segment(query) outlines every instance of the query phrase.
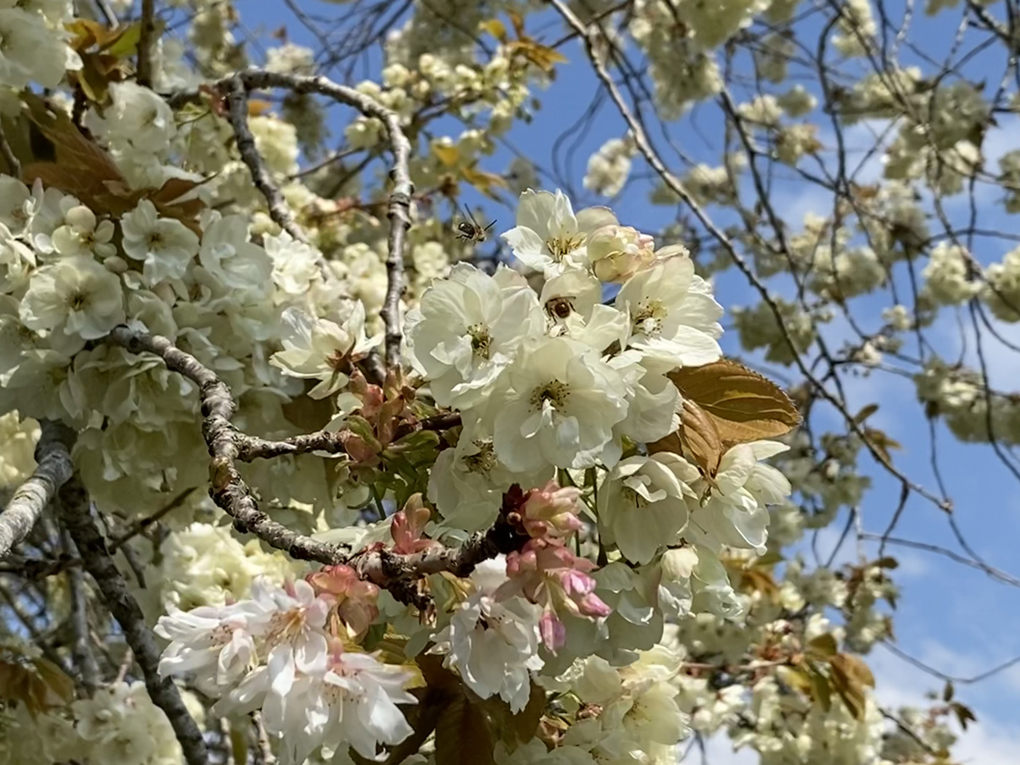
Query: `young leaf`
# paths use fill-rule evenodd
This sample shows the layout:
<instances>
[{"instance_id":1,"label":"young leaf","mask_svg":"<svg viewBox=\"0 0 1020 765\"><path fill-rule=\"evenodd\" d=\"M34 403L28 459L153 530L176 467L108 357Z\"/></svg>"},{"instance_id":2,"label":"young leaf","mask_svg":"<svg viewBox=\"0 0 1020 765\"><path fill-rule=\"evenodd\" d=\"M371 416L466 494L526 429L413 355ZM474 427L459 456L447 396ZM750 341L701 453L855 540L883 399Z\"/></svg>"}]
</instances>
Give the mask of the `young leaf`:
<instances>
[{"instance_id":1,"label":"young leaf","mask_svg":"<svg viewBox=\"0 0 1020 765\"><path fill-rule=\"evenodd\" d=\"M808 655L817 658L824 659L836 655L838 651L838 647L835 639L831 633L825 633L815 638L809 642L807 651Z\"/></svg>"},{"instance_id":2,"label":"young leaf","mask_svg":"<svg viewBox=\"0 0 1020 765\"><path fill-rule=\"evenodd\" d=\"M668 375L685 400L692 400L714 423L724 449L736 444L784 435L800 424L801 418L797 408L783 391L767 379L735 362L724 359L704 366L680 369Z\"/></svg>"},{"instance_id":3,"label":"young leaf","mask_svg":"<svg viewBox=\"0 0 1020 765\"><path fill-rule=\"evenodd\" d=\"M954 702L949 705L956 716L962 728L966 731L968 726L968 722L974 722L978 721L971 709L959 702Z\"/></svg>"},{"instance_id":4,"label":"young leaf","mask_svg":"<svg viewBox=\"0 0 1020 765\"><path fill-rule=\"evenodd\" d=\"M438 719L435 731L435 765L494 765L493 752L495 745L489 723L480 706L469 703L466 696L458 695L443 710Z\"/></svg>"},{"instance_id":5,"label":"young leaf","mask_svg":"<svg viewBox=\"0 0 1020 765\"><path fill-rule=\"evenodd\" d=\"M812 697L827 713L831 708L831 688L829 678L815 665L809 662L807 665L808 670L807 674L811 682L812 692Z\"/></svg>"},{"instance_id":6,"label":"young leaf","mask_svg":"<svg viewBox=\"0 0 1020 765\"><path fill-rule=\"evenodd\" d=\"M854 418L854 422L859 425L861 424L879 409L879 405L875 403L871 403L862 408Z\"/></svg>"},{"instance_id":7,"label":"young leaf","mask_svg":"<svg viewBox=\"0 0 1020 765\"><path fill-rule=\"evenodd\" d=\"M829 658L832 684L852 715L858 720L863 718L865 707L864 686L874 687L874 678L870 670L864 662L858 657L845 654L838 654Z\"/></svg>"},{"instance_id":8,"label":"young leaf","mask_svg":"<svg viewBox=\"0 0 1020 765\"><path fill-rule=\"evenodd\" d=\"M868 666L860 657L849 654L838 654L830 659L831 664L839 666L839 670L859 684L873 688L875 687L875 680L873 674Z\"/></svg>"},{"instance_id":9,"label":"young leaf","mask_svg":"<svg viewBox=\"0 0 1020 765\"><path fill-rule=\"evenodd\" d=\"M696 464L704 476L711 480L716 475L724 449L714 420L691 399L683 398L681 413L681 428L675 433L647 446L651 454L665 451L680 454Z\"/></svg>"},{"instance_id":10,"label":"young leaf","mask_svg":"<svg viewBox=\"0 0 1020 765\"><path fill-rule=\"evenodd\" d=\"M449 167L455 166L459 160L459 149L455 146L446 145L438 143L432 146L432 151L444 166Z\"/></svg>"}]
</instances>

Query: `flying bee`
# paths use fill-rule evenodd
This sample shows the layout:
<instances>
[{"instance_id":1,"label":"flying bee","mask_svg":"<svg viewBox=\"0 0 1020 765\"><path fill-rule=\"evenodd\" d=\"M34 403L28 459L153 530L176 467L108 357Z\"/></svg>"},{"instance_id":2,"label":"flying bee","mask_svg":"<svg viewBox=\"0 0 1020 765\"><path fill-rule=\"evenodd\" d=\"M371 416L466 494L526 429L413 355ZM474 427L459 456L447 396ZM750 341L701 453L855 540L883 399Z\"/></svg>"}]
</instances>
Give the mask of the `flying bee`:
<instances>
[{"instance_id":1,"label":"flying bee","mask_svg":"<svg viewBox=\"0 0 1020 765\"><path fill-rule=\"evenodd\" d=\"M475 219L469 208L465 204L464 209L469 219L460 222L456 228L458 232L458 239L479 244L487 240L487 233L494 225L496 221L492 221L486 227L482 228Z\"/></svg>"}]
</instances>

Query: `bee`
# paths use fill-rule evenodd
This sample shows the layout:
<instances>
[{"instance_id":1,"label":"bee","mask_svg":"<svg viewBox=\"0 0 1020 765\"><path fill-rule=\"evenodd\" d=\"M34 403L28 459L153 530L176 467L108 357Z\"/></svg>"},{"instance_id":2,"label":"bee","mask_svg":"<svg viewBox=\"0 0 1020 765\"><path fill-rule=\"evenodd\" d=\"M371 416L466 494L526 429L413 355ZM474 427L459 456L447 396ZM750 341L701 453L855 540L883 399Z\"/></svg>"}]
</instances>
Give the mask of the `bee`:
<instances>
[{"instance_id":1,"label":"bee","mask_svg":"<svg viewBox=\"0 0 1020 765\"><path fill-rule=\"evenodd\" d=\"M467 206L465 205L464 209L469 219L460 222L456 228L458 232L458 240L480 243L486 241L487 233L495 224L495 220L489 223L486 227L482 228L477 222Z\"/></svg>"}]
</instances>

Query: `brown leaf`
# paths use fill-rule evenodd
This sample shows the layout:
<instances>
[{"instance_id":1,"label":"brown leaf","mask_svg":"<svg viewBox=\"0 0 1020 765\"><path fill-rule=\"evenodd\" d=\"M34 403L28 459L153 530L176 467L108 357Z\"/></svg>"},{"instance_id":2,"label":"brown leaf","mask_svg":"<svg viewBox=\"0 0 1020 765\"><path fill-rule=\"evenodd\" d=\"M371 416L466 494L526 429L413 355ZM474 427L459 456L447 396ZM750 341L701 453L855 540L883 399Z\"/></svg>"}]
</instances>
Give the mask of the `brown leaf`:
<instances>
[{"instance_id":1,"label":"brown leaf","mask_svg":"<svg viewBox=\"0 0 1020 765\"><path fill-rule=\"evenodd\" d=\"M959 702L954 702L949 705L956 716L963 730L966 731L968 727L968 722L974 722L978 721L971 709Z\"/></svg>"},{"instance_id":2,"label":"brown leaf","mask_svg":"<svg viewBox=\"0 0 1020 765\"><path fill-rule=\"evenodd\" d=\"M725 359L704 366L680 369L668 375L685 400L693 400L714 424L724 450L736 444L784 435L801 423L801 416L792 401L780 388L764 377L735 362Z\"/></svg>"},{"instance_id":3,"label":"brown leaf","mask_svg":"<svg viewBox=\"0 0 1020 765\"><path fill-rule=\"evenodd\" d=\"M493 765L494 741L489 721L483 713L481 706L469 702L467 696L461 695L454 698L442 712L436 724L435 735L435 765Z\"/></svg>"},{"instance_id":4,"label":"brown leaf","mask_svg":"<svg viewBox=\"0 0 1020 765\"><path fill-rule=\"evenodd\" d=\"M47 709L67 703L73 698L74 688L73 682L59 667L43 658L38 658L28 663L0 661L0 701L16 701L24 704L33 716Z\"/></svg>"},{"instance_id":5,"label":"brown leaf","mask_svg":"<svg viewBox=\"0 0 1020 765\"><path fill-rule=\"evenodd\" d=\"M151 200L162 217L168 217L176 219L193 230L196 234L201 235L201 230L198 219L206 204L199 198L192 196L192 192L210 179L195 181L186 179L170 178L158 189L145 191L142 197Z\"/></svg>"},{"instance_id":6,"label":"brown leaf","mask_svg":"<svg viewBox=\"0 0 1020 765\"><path fill-rule=\"evenodd\" d=\"M521 744L530 741L536 734L546 707L546 695L544 690L532 682L528 704L521 712L514 714L508 703L495 696L482 700L469 691L465 692L470 703L479 705L489 721L494 737L500 739L512 752Z\"/></svg>"},{"instance_id":7,"label":"brown leaf","mask_svg":"<svg viewBox=\"0 0 1020 765\"><path fill-rule=\"evenodd\" d=\"M514 726L514 731L520 743L527 743L535 736L541 719L546 709L547 699L544 689L532 682L530 699L524 710L513 716Z\"/></svg>"},{"instance_id":8,"label":"brown leaf","mask_svg":"<svg viewBox=\"0 0 1020 765\"><path fill-rule=\"evenodd\" d=\"M442 657L422 652L415 658L415 662L421 670L423 677L429 688L455 693L462 693L462 685L457 675L444 667Z\"/></svg>"},{"instance_id":9,"label":"brown leaf","mask_svg":"<svg viewBox=\"0 0 1020 765\"><path fill-rule=\"evenodd\" d=\"M849 654L839 654L829 659L831 664L840 666L838 670L862 685L875 688L875 680L873 674L868 666L860 657Z\"/></svg>"},{"instance_id":10,"label":"brown leaf","mask_svg":"<svg viewBox=\"0 0 1020 765\"><path fill-rule=\"evenodd\" d=\"M874 679L870 670L864 662L858 657L845 654L838 654L829 658L832 685L851 713L858 720L863 718L865 707L864 686L874 687Z\"/></svg>"},{"instance_id":11,"label":"brown leaf","mask_svg":"<svg viewBox=\"0 0 1020 765\"><path fill-rule=\"evenodd\" d=\"M100 147L81 133L65 113L50 111L42 99L30 93L25 93L21 96L29 107L30 117L45 137L53 143L58 164L82 168L94 173L101 180L115 180L124 183L124 179L110 156Z\"/></svg>"},{"instance_id":12,"label":"brown leaf","mask_svg":"<svg viewBox=\"0 0 1020 765\"><path fill-rule=\"evenodd\" d=\"M891 464L892 462L889 450L894 449L898 450L902 448L901 444L890 437L881 430L869 428L864 428L863 434L872 447L882 455L887 463Z\"/></svg>"},{"instance_id":13,"label":"brown leaf","mask_svg":"<svg viewBox=\"0 0 1020 765\"><path fill-rule=\"evenodd\" d=\"M677 432L681 448L680 454L694 461L706 476L713 479L719 470L719 463L725 450L714 419L694 401L684 398L680 411L680 428Z\"/></svg>"},{"instance_id":14,"label":"brown leaf","mask_svg":"<svg viewBox=\"0 0 1020 765\"><path fill-rule=\"evenodd\" d=\"M22 169L22 180L29 186L38 178L45 187L56 188L79 199L82 203L97 212L119 215L132 209L136 203L137 194L123 195L118 187L111 190L110 184L115 182L106 180L92 172L90 168L57 162L38 162L25 165Z\"/></svg>"}]
</instances>

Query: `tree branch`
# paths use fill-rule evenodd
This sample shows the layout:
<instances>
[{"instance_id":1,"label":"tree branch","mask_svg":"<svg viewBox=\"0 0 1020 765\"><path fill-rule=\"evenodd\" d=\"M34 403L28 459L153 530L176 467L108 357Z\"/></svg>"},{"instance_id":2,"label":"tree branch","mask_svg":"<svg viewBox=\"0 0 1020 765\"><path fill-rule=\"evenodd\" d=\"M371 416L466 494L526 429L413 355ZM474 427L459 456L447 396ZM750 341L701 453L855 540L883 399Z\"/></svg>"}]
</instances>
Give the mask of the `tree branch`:
<instances>
[{"instance_id":1,"label":"tree branch","mask_svg":"<svg viewBox=\"0 0 1020 765\"><path fill-rule=\"evenodd\" d=\"M33 474L15 493L4 512L0 516L0 559L10 553L13 547L23 541L31 531L39 517L56 492L72 476L73 466L69 450L76 436L70 429L59 423L43 421L41 425L41 435L35 451L38 466Z\"/></svg>"},{"instance_id":2,"label":"tree branch","mask_svg":"<svg viewBox=\"0 0 1020 765\"><path fill-rule=\"evenodd\" d=\"M238 432L230 421L236 407L228 387L212 372L191 355L180 350L167 338L120 327L111 332L110 340L133 353L149 352L161 357L168 368L190 379L199 388L203 415L202 430L211 458L210 473L212 485L210 495L219 507L230 515L237 530L243 533L254 533L273 547L287 552L296 559L312 560L327 564L337 564L346 561L345 548L316 541L310 537L296 533L271 519L260 510L249 488L238 472L235 464L240 452L238 444L261 443L261 439L254 439ZM247 445L246 454L252 451Z\"/></svg>"},{"instance_id":3,"label":"tree branch","mask_svg":"<svg viewBox=\"0 0 1020 765\"><path fill-rule=\"evenodd\" d=\"M130 593L126 583L107 551L105 541L92 517L88 495L80 479L73 477L59 491L59 510L61 518L79 550L84 566L95 582L109 610L120 626L126 641L141 669L149 696L155 705L162 709L174 730L188 765L208 765L208 754L202 733L185 706L176 685L168 678L161 679L158 670L160 652L153 634L146 624L140 608Z\"/></svg>"},{"instance_id":4,"label":"tree branch","mask_svg":"<svg viewBox=\"0 0 1020 765\"><path fill-rule=\"evenodd\" d=\"M238 151L249 170L254 184L265 197L270 217L296 240L305 243L309 241L307 235L297 223L281 192L275 183L258 150L248 122L248 96L245 84L239 74L217 83L217 87L226 97L228 117L234 132Z\"/></svg>"},{"instance_id":5,"label":"tree branch","mask_svg":"<svg viewBox=\"0 0 1020 765\"><path fill-rule=\"evenodd\" d=\"M5 133L0 123L0 154L6 162L9 167L11 175L16 178L20 178L21 174L21 163L13 151L8 141Z\"/></svg>"},{"instance_id":6,"label":"tree branch","mask_svg":"<svg viewBox=\"0 0 1020 765\"><path fill-rule=\"evenodd\" d=\"M341 435L324 431L280 441L269 441L242 433L229 421L236 407L228 387L212 372L191 355L180 350L167 338L118 326L108 338L133 353L150 352L162 358L167 367L193 381L199 389L203 416L202 429L211 457L211 496L219 507L233 518L235 528L242 533L253 533L274 548L284 551L297 559L314 561L329 565L349 564L364 578L389 589L400 601L426 608L430 599L416 592L415 585L419 578L440 571L449 571L458 576L467 576L479 562L520 548L526 540L506 518L516 507L512 493L505 495L503 511L493 526L485 532L478 532L459 548L449 548L439 545L420 553L404 555L382 550L367 550L351 555L347 547L324 543L292 531L263 513L237 470L236 461L318 451L342 451ZM434 425L453 425L453 419L438 418Z\"/></svg>"}]
</instances>

